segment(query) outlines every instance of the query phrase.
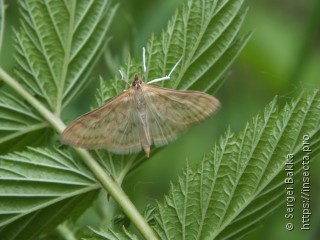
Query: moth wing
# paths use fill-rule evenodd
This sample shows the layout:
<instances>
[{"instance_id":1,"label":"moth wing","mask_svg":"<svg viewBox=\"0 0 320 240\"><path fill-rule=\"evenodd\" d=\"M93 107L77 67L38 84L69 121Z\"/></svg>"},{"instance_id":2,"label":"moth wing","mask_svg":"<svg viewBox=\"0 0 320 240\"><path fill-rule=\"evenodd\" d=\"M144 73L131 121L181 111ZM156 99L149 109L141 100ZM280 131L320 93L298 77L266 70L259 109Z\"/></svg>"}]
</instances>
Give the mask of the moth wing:
<instances>
[{"instance_id":1,"label":"moth wing","mask_svg":"<svg viewBox=\"0 0 320 240\"><path fill-rule=\"evenodd\" d=\"M157 87L146 85L144 85L143 90L147 105L148 120L150 128L150 133L153 143L157 146L161 146L167 144L177 138L178 135L191 126L208 118L219 108L220 104L216 98L210 95L201 92L193 91L180 91Z\"/></svg>"},{"instance_id":2,"label":"moth wing","mask_svg":"<svg viewBox=\"0 0 320 240\"><path fill-rule=\"evenodd\" d=\"M99 108L81 116L69 125L64 131L61 136L61 142L78 147L85 148L104 148L116 153L132 153L140 151L142 149L140 141L139 122L138 116L135 107L135 99L130 89L114 98Z\"/></svg>"}]
</instances>

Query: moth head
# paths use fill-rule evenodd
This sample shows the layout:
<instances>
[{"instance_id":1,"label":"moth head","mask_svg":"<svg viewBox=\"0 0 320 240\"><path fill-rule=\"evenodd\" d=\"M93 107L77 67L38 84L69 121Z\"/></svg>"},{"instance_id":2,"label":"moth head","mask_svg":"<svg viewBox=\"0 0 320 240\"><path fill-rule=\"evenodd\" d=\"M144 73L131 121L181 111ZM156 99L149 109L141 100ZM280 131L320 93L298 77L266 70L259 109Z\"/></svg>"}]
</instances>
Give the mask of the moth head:
<instances>
[{"instance_id":1,"label":"moth head","mask_svg":"<svg viewBox=\"0 0 320 240\"><path fill-rule=\"evenodd\" d=\"M137 75L135 75L134 80L132 83L132 86L138 88L142 85L142 81L140 80L139 79Z\"/></svg>"}]
</instances>

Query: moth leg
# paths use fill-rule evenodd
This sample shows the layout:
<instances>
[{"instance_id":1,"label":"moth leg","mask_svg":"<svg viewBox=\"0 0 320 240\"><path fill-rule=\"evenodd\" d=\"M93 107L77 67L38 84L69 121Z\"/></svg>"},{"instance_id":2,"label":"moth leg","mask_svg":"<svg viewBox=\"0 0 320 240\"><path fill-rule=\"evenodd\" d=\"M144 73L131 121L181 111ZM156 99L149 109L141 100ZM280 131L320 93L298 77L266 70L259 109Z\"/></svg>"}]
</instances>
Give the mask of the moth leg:
<instances>
[{"instance_id":1,"label":"moth leg","mask_svg":"<svg viewBox=\"0 0 320 240\"><path fill-rule=\"evenodd\" d=\"M154 79L146 83L148 84L161 81L168 80L169 80L171 75L181 61L183 57L182 55L181 57L174 66L171 70L167 76L159 78Z\"/></svg>"}]
</instances>

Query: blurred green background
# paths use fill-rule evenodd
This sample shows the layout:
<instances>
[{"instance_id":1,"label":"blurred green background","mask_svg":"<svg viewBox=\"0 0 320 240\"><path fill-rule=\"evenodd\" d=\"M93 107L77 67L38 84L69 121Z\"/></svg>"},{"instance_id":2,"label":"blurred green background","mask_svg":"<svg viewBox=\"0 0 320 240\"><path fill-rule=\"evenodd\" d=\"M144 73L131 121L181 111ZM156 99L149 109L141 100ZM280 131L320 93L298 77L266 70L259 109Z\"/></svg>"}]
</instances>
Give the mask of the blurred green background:
<instances>
[{"instance_id":1,"label":"blurred green background","mask_svg":"<svg viewBox=\"0 0 320 240\"><path fill-rule=\"evenodd\" d=\"M230 74L216 96L222 102L222 107L215 117L204 123L191 129L176 141L163 149L159 154L151 157L149 161L134 172L125 180L124 187L133 201L142 210L147 203L154 203L156 199L162 202L164 194L169 190L169 181L176 181L188 159L189 164L193 165L200 161L204 152L208 152L215 142L226 130L230 126L231 130L237 133L244 127L245 123L265 107L276 95L280 95L280 100L284 102L289 100L291 96L297 95L302 89L319 88L320 80L320 0L298 0L294 1L286 0L262 0L258 1L245 1L250 8L243 29L243 33L253 30L254 34L235 63L231 68ZM114 76L128 53L141 59L141 47L145 45L152 32L159 35L182 0L155 0L151 1L135 0L119 0L120 5L109 34L112 38L105 55L101 60L96 70L92 75L93 81L89 89L85 90L81 96L65 110L63 117L69 120L88 111L93 101L99 75L108 80ZM320 239L320 211L319 207L320 197L320 175L316 173L320 166L319 162L315 158L311 168L311 188L312 206L311 231L299 231L301 213L299 196L295 206L296 222L296 229L289 233L285 228L285 206L281 207L264 221L261 227L249 235L245 239ZM11 74L14 65L13 52L12 27L18 27L18 13L16 1L5 1L8 6L6 13L5 35L0 63ZM298 195L299 182L296 191ZM91 219L82 219L86 222Z\"/></svg>"}]
</instances>

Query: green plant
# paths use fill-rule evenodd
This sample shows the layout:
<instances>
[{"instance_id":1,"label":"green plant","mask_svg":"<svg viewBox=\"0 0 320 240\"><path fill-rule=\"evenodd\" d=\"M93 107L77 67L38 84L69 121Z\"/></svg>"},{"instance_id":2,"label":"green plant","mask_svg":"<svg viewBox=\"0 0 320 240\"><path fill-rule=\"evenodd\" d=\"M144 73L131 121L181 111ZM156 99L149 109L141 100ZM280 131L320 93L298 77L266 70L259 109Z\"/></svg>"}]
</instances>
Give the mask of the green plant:
<instances>
[{"instance_id":1,"label":"green plant","mask_svg":"<svg viewBox=\"0 0 320 240\"><path fill-rule=\"evenodd\" d=\"M275 209L284 201L283 170L286 154L293 153L298 159L301 154L302 136L306 134L312 139L311 146L315 155L319 152L320 95L318 91L303 93L280 109L276 98L237 135L228 130L197 165L192 168L188 165L177 183L173 184L164 202L147 209L143 217L123 191L121 185L127 175L146 161L144 154L128 155L114 155L102 150L88 151L76 148L74 153L53 140L66 127L60 117L62 110L89 84L89 75L108 43L107 30L118 7L105 0L79 1L25 1L20 1L21 15L20 28L15 31L16 57L17 66L15 79L0 68L0 77L5 84L0 90L0 204L0 235L7 239L33 239L51 230L70 217L74 220L91 205L101 189L108 192L101 206L113 208L112 197L144 237L148 239L211 239L240 238L256 227L260 220ZM146 80L166 75L182 55L183 59L172 76L173 80L160 82L162 86L177 89L194 89L214 94L223 83L229 67L244 46L251 34L239 34L246 12L242 0L224 0L214 1L188 0L176 12L161 36L152 36L147 44L147 67ZM126 87L117 75L114 80L101 80L97 90L95 106L99 106L112 97L122 92ZM138 239L138 237L124 227L118 228L114 222L106 220L101 231L91 229L92 238L113 239ZM141 60L135 60L129 57L122 69L128 79L141 71ZM62 236L72 238L75 233L64 224L57 227ZM116 218L111 210L104 218ZM152 149L152 154L156 154L159 149ZM295 172L301 171L301 165Z\"/></svg>"}]
</instances>

